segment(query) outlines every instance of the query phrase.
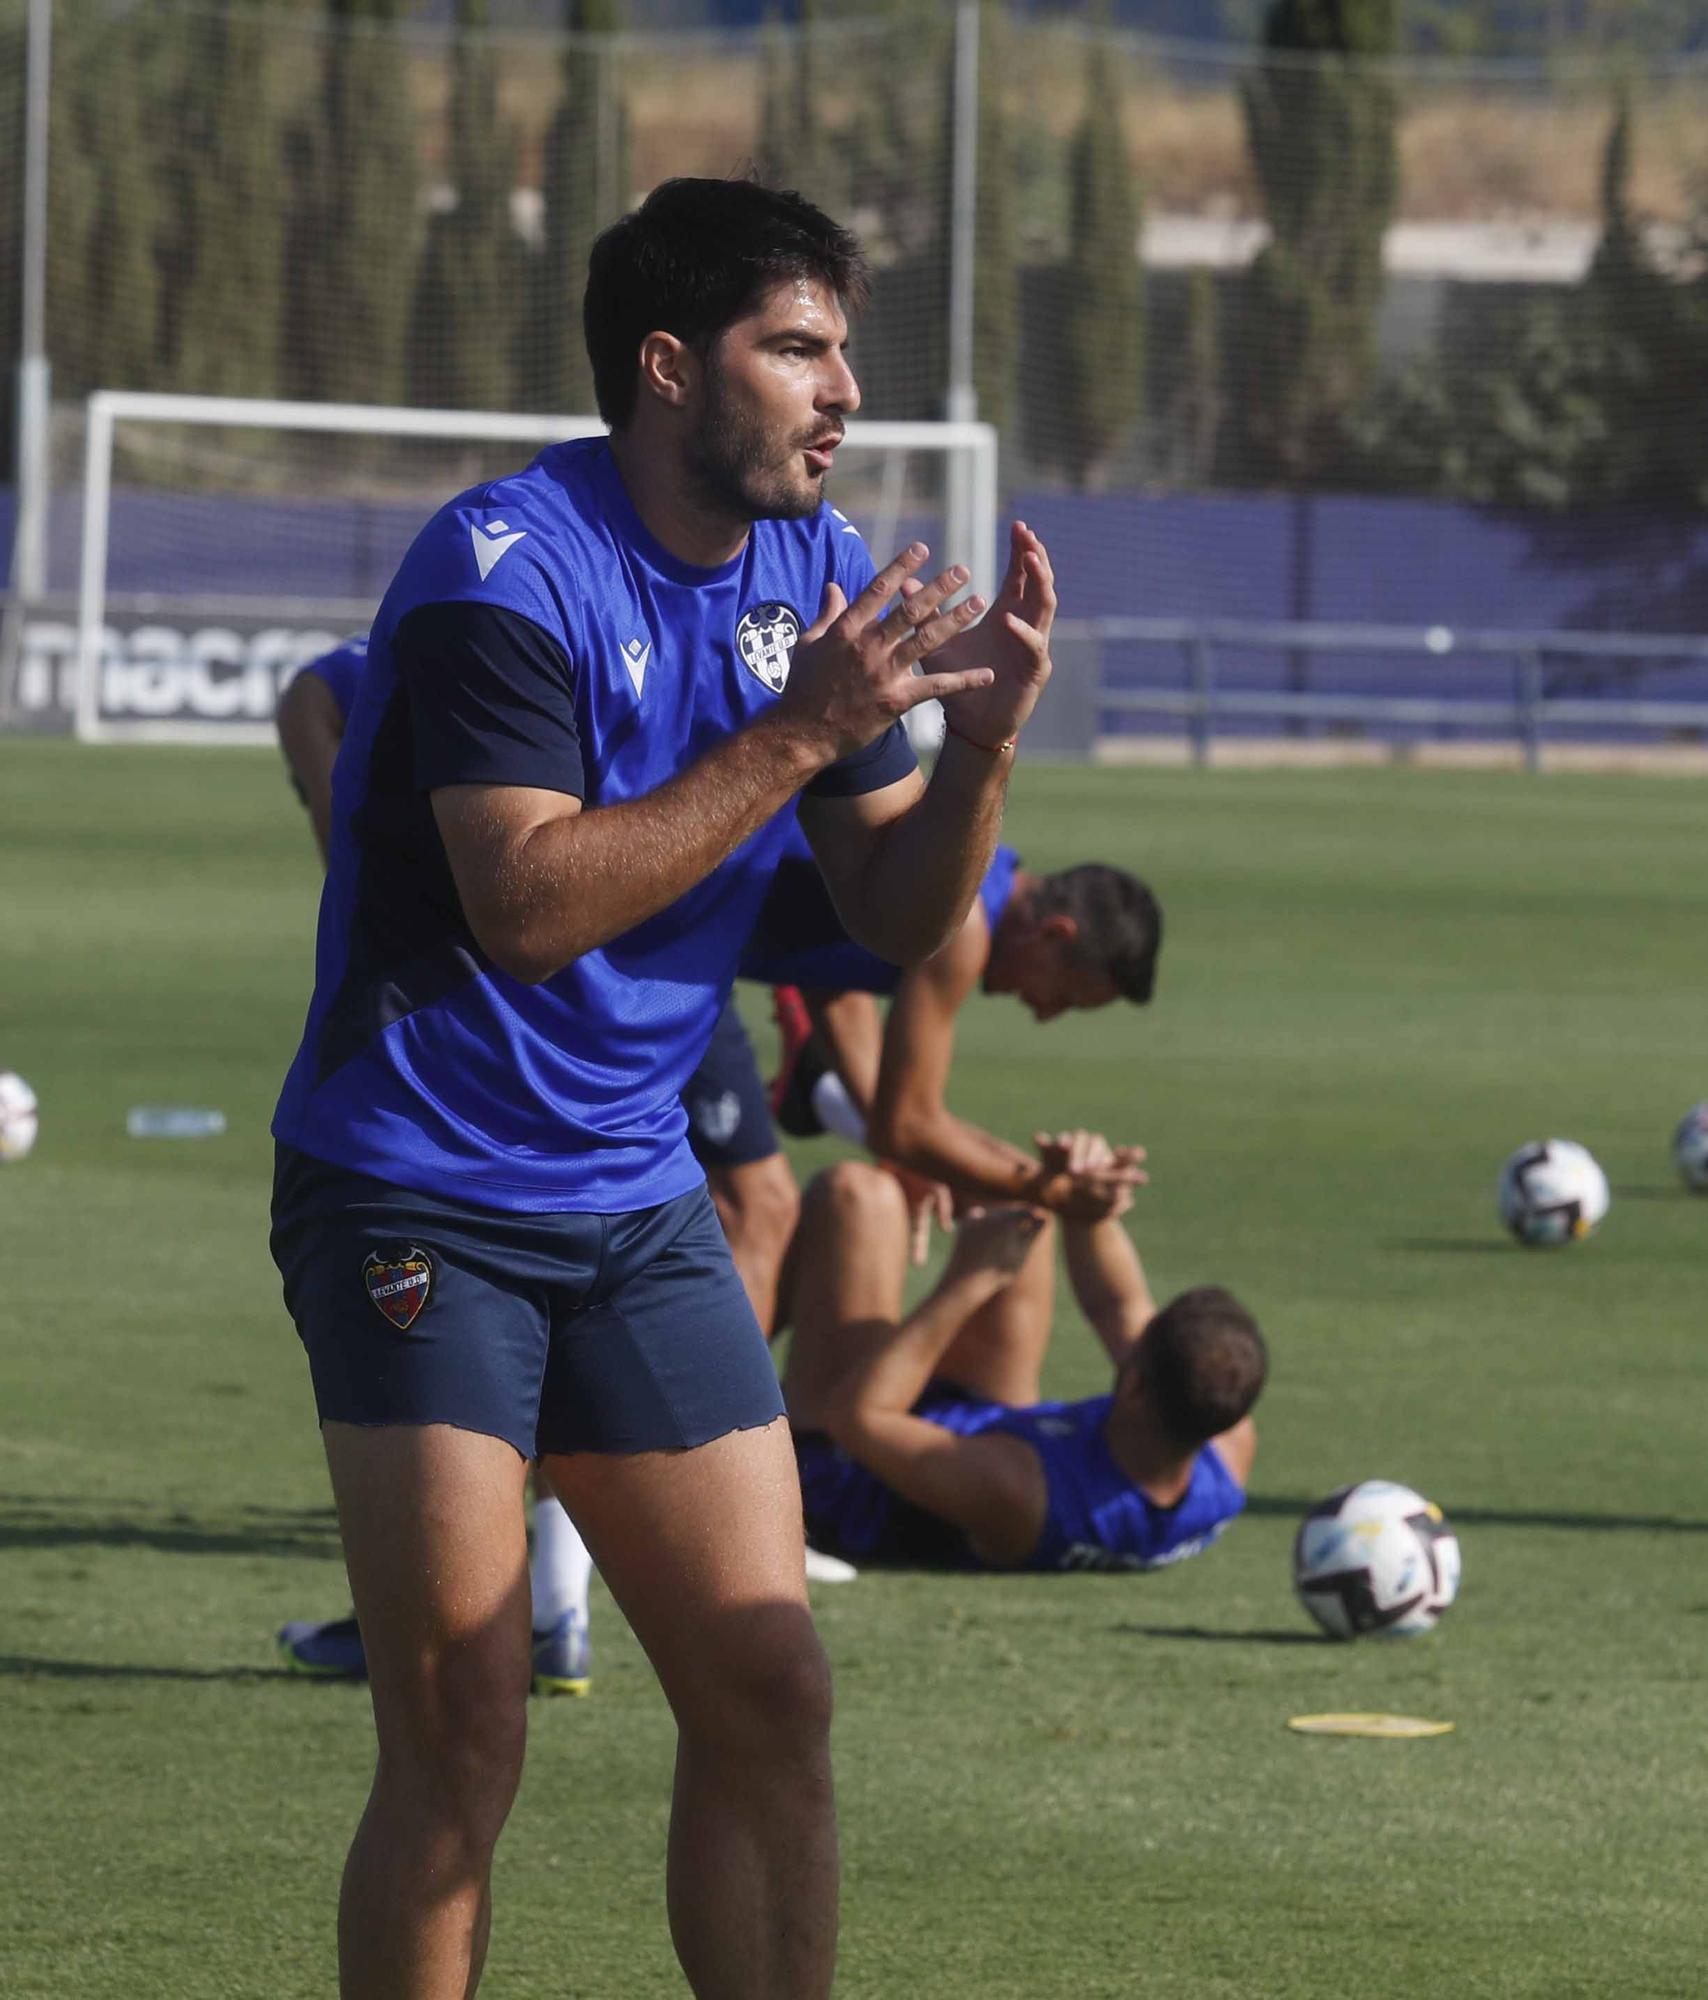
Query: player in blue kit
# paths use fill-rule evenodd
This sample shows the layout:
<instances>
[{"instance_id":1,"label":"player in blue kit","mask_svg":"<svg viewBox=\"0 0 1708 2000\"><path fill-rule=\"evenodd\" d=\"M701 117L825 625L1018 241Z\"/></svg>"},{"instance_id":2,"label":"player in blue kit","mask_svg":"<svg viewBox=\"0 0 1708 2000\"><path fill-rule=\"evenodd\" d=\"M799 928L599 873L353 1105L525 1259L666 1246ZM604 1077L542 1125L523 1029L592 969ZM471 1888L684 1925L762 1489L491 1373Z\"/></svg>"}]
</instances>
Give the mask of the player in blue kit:
<instances>
[{"instance_id":1,"label":"player in blue kit","mask_svg":"<svg viewBox=\"0 0 1708 2000\"><path fill-rule=\"evenodd\" d=\"M959 1009L974 992L1014 994L1042 1021L1123 998L1144 1005L1153 995L1162 936L1162 911L1148 886L1123 870L1092 862L1044 876L1026 869L1012 847L998 846L956 938L921 966L904 969L875 956L849 937L798 825L782 846L741 958L739 976L775 988L785 1051L780 1086L768 1103L746 1031L730 1009L686 1094L695 1149L713 1171L713 1193L751 1296L773 1304L798 1208L797 1188L772 1122L803 1138L827 1129L879 1153L904 1178L917 1214L919 1262L932 1216L946 1221L951 1200L1025 1199L1072 1203L1092 1218L1103 1213L1101 1191L1058 1178L1046 1196L1036 1157L957 1116L946 1102ZM813 1033L788 1021L790 1006L809 1014ZM886 1023L872 996L894 996Z\"/></svg>"},{"instance_id":2,"label":"player in blue kit","mask_svg":"<svg viewBox=\"0 0 1708 2000\"><path fill-rule=\"evenodd\" d=\"M529 1648L523 1496L528 1461L538 1455L657 1671L679 1727L668 1880L672 1934L691 1989L700 1995L817 1996L831 1983L837 1898L827 1670L806 1603L797 1474L774 1371L687 1145L681 1093L710 1036L753 915L750 859L791 797L854 935L898 963L925 957L959 926L992 852L1015 739L1047 677L1054 592L1044 548L1020 523L989 616L954 567L905 595L926 554L915 544L874 576L858 538L822 504L822 484L859 393L843 351L865 274L854 240L799 198L744 183L669 182L594 245L584 316L606 439L548 448L526 471L455 499L424 528L383 601L334 780L332 841L309 1023L280 1100L273 1247L312 1372L373 1696L381 1755L340 1898L340 1972L347 1995L463 1996L476 1990L489 1922L489 1862L520 1776ZM896 722L930 695L945 699L953 734L926 785Z\"/></svg>"},{"instance_id":3,"label":"player in blue kit","mask_svg":"<svg viewBox=\"0 0 1708 2000\"><path fill-rule=\"evenodd\" d=\"M591 1564L584 1544L561 1504L537 1482L531 1521L530 1597L532 1637L532 1687L536 1693L582 1695L590 1688L590 1642L588 1604ZM367 656L366 636L353 636L303 664L282 693L274 718L291 783L309 816L324 863L330 834L332 773ZM289 1620L277 1634L280 1655L288 1671L328 1680L366 1678L366 1657L354 1614L328 1620Z\"/></svg>"},{"instance_id":4,"label":"player in blue kit","mask_svg":"<svg viewBox=\"0 0 1708 2000\"><path fill-rule=\"evenodd\" d=\"M824 1046L807 1050L779 1110L786 1128L804 1135L826 1123L928 1181L946 1183L960 1200L1021 1200L1044 1204L1081 1199L1071 1177L1049 1194L1038 1158L955 1115L946 1103L959 1010L975 992L1018 997L1040 1023L1124 999L1142 1006L1153 997L1163 931L1161 907L1147 885L1123 869L1089 862L1046 875L1026 869L1014 849L999 845L965 920L949 944L924 964L904 969L885 964L848 937L802 843L791 841L778 864L742 958L742 977L808 990ZM888 1019L880 1026L875 1008L862 995L893 995ZM813 1090L830 1061L838 1094Z\"/></svg>"},{"instance_id":5,"label":"player in blue kit","mask_svg":"<svg viewBox=\"0 0 1708 2000\"><path fill-rule=\"evenodd\" d=\"M279 697L274 720L292 784L309 815L323 863L327 858L331 828L331 774L366 659L367 643L365 636L353 636L301 666Z\"/></svg>"},{"instance_id":6,"label":"player in blue kit","mask_svg":"<svg viewBox=\"0 0 1708 2000\"><path fill-rule=\"evenodd\" d=\"M1157 1312L1131 1241L1117 1216L1059 1226L1069 1277L1080 1306L1117 1371L1110 1392L1076 1403L1040 1402L1040 1369L1051 1331L1053 1267L1036 1254L1055 1226L1045 1211L1016 1205L968 1213L941 1281L912 1315L901 1316L908 1218L893 1176L852 1160L822 1174L808 1191L802 1223L796 1323L785 1386L800 1466L808 1531L817 1544L856 1559L1050 1571L1155 1568L1202 1552L1242 1508L1256 1441L1250 1413L1266 1379L1266 1349L1255 1323L1232 1296L1214 1287L1188 1291ZM1105 1142L1079 1132L1042 1145L1046 1170L1096 1161Z\"/></svg>"}]
</instances>

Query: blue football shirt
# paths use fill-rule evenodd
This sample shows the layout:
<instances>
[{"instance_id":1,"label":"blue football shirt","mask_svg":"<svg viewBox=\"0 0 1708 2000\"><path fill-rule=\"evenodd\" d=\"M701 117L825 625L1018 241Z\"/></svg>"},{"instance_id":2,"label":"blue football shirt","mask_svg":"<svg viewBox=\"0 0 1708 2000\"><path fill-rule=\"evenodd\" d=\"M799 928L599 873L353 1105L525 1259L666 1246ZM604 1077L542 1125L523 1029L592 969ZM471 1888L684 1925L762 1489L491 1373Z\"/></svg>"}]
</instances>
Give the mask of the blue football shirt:
<instances>
[{"instance_id":1,"label":"blue football shirt","mask_svg":"<svg viewBox=\"0 0 1708 2000\"><path fill-rule=\"evenodd\" d=\"M365 665L368 643L365 636L352 636L327 652L305 663L298 672L320 679L331 694L342 719L347 721L354 702L356 688Z\"/></svg>"},{"instance_id":2,"label":"blue football shirt","mask_svg":"<svg viewBox=\"0 0 1708 2000\"><path fill-rule=\"evenodd\" d=\"M893 994L902 970L858 944L846 931L791 808L789 832L777 858L740 961L739 976L755 982L812 989ZM979 898L991 933L1007 907L1020 857L1012 847L998 845L978 889Z\"/></svg>"},{"instance_id":3,"label":"blue football shirt","mask_svg":"<svg viewBox=\"0 0 1708 2000\"><path fill-rule=\"evenodd\" d=\"M1108 1394L1076 1402L1047 1402L1015 1408L932 1387L915 1404L915 1413L946 1430L967 1437L999 1432L1018 1437L1038 1455L1047 1483L1047 1517L1037 1544L1021 1567L1032 1571L1145 1570L1167 1566L1203 1552L1245 1507L1247 1497L1212 1443L1197 1453L1187 1490L1173 1506L1161 1506L1135 1486L1110 1454L1105 1434L1113 1398ZM801 1470L808 1529L848 1555L970 1568L986 1567L962 1530L899 1497L826 1440L814 1439L801 1458Z\"/></svg>"},{"instance_id":4,"label":"blue football shirt","mask_svg":"<svg viewBox=\"0 0 1708 2000\"><path fill-rule=\"evenodd\" d=\"M642 797L770 706L785 683L791 650L834 579L852 601L873 570L860 536L829 506L804 521L758 521L737 556L712 570L685 564L653 539L631 504L604 439L548 447L527 470L458 496L422 530L381 604L334 777L332 839L308 1023L274 1117L275 1137L312 1157L393 1183L499 1210L622 1212L672 1200L704 1180L688 1146L680 1093L708 1043L789 821L782 814L674 905L534 986L510 978L485 958L463 918L428 796L450 784L514 785L564 791L594 807ZM813 780L812 792L847 795L893 784L916 767L900 726Z\"/></svg>"}]
</instances>

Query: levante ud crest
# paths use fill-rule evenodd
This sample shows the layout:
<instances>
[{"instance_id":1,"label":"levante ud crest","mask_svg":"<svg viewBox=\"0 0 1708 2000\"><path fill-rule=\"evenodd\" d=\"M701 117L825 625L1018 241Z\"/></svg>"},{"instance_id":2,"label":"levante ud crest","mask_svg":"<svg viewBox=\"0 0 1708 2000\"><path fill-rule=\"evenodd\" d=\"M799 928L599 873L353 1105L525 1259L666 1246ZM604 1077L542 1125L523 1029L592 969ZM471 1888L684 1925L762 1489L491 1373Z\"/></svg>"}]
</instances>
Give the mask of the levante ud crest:
<instances>
[{"instance_id":1,"label":"levante ud crest","mask_svg":"<svg viewBox=\"0 0 1708 2000\"><path fill-rule=\"evenodd\" d=\"M792 608L778 601L755 606L743 616L736 632L736 645L744 666L773 693L781 693L788 677L792 652L801 635L802 627L798 616Z\"/></svg>"},{"instance_id":2,"label":"levante ud crest","mask_svg":"<svg viewBox=\"0 0 1708 2000\"><path fill-rule=\"evenodd\" d=\"M430 1256L414 1246L387 1255L377 1251L369 1253L362 1268L363 1283L375 1307L400 1331L407 1331L427 1303L431 1292L433 1273Z\"/></svg>"}]
</instances>

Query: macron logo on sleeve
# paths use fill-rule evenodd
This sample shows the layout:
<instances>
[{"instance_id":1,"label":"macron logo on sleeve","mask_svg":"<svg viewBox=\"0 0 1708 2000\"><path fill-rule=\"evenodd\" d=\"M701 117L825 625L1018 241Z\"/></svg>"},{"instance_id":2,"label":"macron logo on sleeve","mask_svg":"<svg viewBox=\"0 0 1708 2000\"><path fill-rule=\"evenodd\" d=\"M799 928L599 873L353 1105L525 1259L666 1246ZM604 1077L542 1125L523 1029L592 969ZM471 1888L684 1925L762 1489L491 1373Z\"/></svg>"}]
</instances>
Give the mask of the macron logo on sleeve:
<instances>
[{"instance_id":1,"label":"macron logo on sleeve","mask_svg":"<svg viewBox=\"0 0 1708 2000\"><path fill-rule=\"evenodd\" d=\"M505 521L499 520L484 526L478 523L470 523L470 533L481 581L485 581L493 569L511 547L525 537L527 530L510 530Z\"/></svg>"}]
</instances>

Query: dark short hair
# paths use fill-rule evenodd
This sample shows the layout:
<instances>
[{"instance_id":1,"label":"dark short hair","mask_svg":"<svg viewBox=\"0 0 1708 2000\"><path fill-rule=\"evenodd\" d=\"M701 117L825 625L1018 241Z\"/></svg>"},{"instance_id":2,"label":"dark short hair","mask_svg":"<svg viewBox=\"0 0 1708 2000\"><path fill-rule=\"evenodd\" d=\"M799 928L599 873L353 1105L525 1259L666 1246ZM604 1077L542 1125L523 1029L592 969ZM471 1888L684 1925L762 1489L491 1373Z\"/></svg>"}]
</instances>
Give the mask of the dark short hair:
<instances>
[{"instance_id":1,"label":"dark short hair","mask_svg":"<svg viewBox=\"0 0 1708 2000\"><path fill-rule=\"evenodd\" d=\"M826 285L851 312L864 307L869 291L869 270L856 238L796 192L766 187L755 180L680 177L660 183L639 208L605 229L592 245L582 320L599 414L617 431L632 420L638 392L638 353L643 340L654 331L669 332L703 353L774 284L803 277Z\"/></svg>"},{"instance_id":2,"label":"dark short hair","mask_svg":"<svg viewBox=\"0 0 1708 2000\"><path fill-rule=\"evenodd\" d=\"M1147 1004L1153 995L1163 927L1161 908L1148 886L1133 875L1106 864L1086 863L1041 878L1034 893L1030 912L1036 919L1064 913L1075 921L1076 933L1069 955L1075 962L1107 973L1121 995L1137 1004Z\"/></svg>"},{"instance_id":3,"label":"dark short hair","mask_svg":"<svg viewBox=\"0 0 1708 2000\"><path fill-rule=\"evenodd\" d=\"M1194 1447L1232 1427L1252 1409L1262 1389L1267 1375L1267 1349L1255 1320L1233 1295L1220 1287L1204 1286L1180 1294L1151 1319L1128 1364L1135 1368L1164 1429L1180 1444Z\"/></svg>"}]
</instances>

